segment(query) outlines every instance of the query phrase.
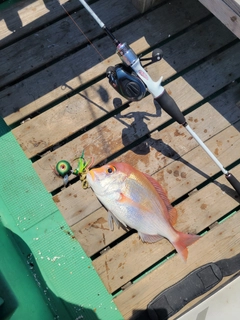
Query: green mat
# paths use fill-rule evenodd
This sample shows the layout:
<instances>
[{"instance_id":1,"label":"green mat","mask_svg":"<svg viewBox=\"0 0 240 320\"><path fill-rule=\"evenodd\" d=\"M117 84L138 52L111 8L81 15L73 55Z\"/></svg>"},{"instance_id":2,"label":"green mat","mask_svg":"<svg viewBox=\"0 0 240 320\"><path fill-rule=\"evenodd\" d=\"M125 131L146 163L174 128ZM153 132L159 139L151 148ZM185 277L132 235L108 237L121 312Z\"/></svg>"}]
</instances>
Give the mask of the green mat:
<instances>
[{"instance_id":1,"label":"green mat","mask_svg":"<svg viewBox=\"0 0 240 320\"><path fill-rule=\"evenodd\" d=\"M91 261L73 236L71 231L55 204L34 170L31 161L27 159L25 155L4 121L0 118L0 165L1 169L0 180L0 244L3 249L0 261L0 287L7 290L0 289L0 296L4 301L0 308L0 314L4 315L5 319L14 319L18 320L27 319L35 320L62 319L76 319L103 320L108 319L119 320L123 318L112 301L112 297L107 291L93 267Z\"/></svg>"}]
</instances>

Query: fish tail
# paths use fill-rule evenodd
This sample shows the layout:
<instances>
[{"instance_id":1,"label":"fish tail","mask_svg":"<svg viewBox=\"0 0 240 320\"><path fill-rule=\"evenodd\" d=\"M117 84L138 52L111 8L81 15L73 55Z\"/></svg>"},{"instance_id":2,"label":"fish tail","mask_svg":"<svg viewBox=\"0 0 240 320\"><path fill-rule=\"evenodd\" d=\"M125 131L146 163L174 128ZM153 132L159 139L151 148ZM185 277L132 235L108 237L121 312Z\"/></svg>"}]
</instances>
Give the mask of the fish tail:
<instances>
[{"instance_id":1,"label":"fish tail","mask_svg":"<svg viewBox=\"0 0 240 320\"><path fill-rule=\"evenodd\" d=\"M173 242L173 244L179 254L184 261L186 261L188 256L188 251L187 247L192 244L200 238L200 236L191 234L188 234L180 232L177 231L178 237L177 241Z\"/></svg>"}]
</instances>

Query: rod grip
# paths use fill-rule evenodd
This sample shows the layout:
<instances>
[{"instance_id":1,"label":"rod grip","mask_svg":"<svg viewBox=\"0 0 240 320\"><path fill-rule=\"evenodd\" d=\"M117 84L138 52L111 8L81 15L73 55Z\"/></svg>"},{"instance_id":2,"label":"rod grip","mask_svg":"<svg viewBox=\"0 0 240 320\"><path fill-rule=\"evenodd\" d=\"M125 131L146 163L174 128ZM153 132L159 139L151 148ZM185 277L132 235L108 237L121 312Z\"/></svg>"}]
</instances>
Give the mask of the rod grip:
<instances>
[{"instance_id":1,"label":"rod grip","mask_svg":"<svg viewBox=\"0 0 240 320\"><path fill-rule=\"evenodd\" d=\"M229 182L237 192L240 196L240 183L231 173L227 173L225 176Z\"/></svg>"},{"instance_id":2,"label":"rod grip","mask_svg":"<svg viewBox=\"0 0 240 320\"><path fill-rule=\"evenodd\" d=\"M166 112L176 121L180 124L184 124L186 121L184 116L177 105L173 98L169 96L169 95L165 89L164 91L161 95L154 99L160 104L160 105L162 109Z\"/></svg>"}]
</instances>

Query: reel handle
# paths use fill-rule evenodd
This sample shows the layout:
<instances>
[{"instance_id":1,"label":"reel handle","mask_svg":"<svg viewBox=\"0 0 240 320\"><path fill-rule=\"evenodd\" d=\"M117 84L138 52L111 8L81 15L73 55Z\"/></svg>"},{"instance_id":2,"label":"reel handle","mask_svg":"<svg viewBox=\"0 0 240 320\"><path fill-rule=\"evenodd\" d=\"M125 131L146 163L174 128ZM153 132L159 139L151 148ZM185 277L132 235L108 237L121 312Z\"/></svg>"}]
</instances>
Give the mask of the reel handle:
<instances>
[{"instance_id":1,"label":"reel handle","mask_svg":"<svg viewBox=\"0 0 240 320\"><path fill-rule=\"evenodd\" d=\"M163 110L171 116L174 120L183 125L186 121L184 116L177 105L173 98L169 96L169 95L165 89L164 89L163 93L159 96L154 99L160 104L160 105Z\"/></svg>"}]
</instances>

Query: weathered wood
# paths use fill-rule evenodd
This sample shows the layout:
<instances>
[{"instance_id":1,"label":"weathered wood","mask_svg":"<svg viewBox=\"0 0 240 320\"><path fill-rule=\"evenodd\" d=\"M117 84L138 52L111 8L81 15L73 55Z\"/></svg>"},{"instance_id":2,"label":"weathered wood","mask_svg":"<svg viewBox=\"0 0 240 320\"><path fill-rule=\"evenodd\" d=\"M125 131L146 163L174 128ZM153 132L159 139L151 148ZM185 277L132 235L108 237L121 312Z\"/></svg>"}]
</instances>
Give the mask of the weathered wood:
<instances>
[{"instance_id":1,"label":"weathered wood","mask_svg":"<svg viewBox=\"0 0 240 320\"><path fill-rule=\"evenodd\" d=\"M195 149L192 162L188 163L184 156L188 152L196 147L197 145L194 139L187 140L185 129L175 123L160 132L155 132L143 143L142 150L147 150L141 154L141 145L117 158L116 161L123 161L128 162L141 171L151 175L157 172L164 167L164 171L167 175L175 170L175 165L173 161L179 159L179 163L183 163L193 169L197 170L199 168L195 162L196 155L205 153L199 148ZM108 227L106 211L101 206L97 199L91 199L91 208L88 209L83 190L79 190L78 198L74 201L72 197L68 197L69 206L73 207L73 202L79 202L79 207L76 203L75 213L81 206L81 211L79 218L86 216L86 218L73 225L72 228L76 237L79 241L88 255L90 256L101 250L126 232L117 229L116 238ZM187 118L190 124L194 123L194 129L204 141L215 135L220 131L229 126L229 123L234 123L240 116L239 109L235 107L234 98L239 89L239 86L221 95L213 100L211 105L207 104L189 114ZM193 176L190 169L187 177L184 169L183 171L171 175L172 180L167 183L176 185L176 178L180 179L187 178L186 185L191 180L195 180L195 187L199 183L208 178L208 174L204 171L198 173L203 176L200 182L196 175L197 171ZM232 101L232 107L229 105L229 113L225 114L221 117L220 113L228 110L225 106L227 101ZM58 196L58 200L64 202L64 198L61 192ZM202 121L197 120L207 113L208 117ZM174 192L169 194L174 201L177 198ZM219 153L214 143L212 151ZM95 212L89 215L94 204ZM214 123L219 127L212 126L212 119L215 119ZM83 199L80 204L79 198ZM185 188L181 191L187 192ZM68 220L68 216L64 217ZM67 189L65 192L67 196ZM187 141L187 144L183 143Z\"/></svg>"},{"instance_id":2,"label":"weathered wood","mask_svg":"<svg viewBox=\"0 0 240 320\"><path fill-rule=\"evenodd\" d=\"M183 160L172 162L163 170L158 171L154 176L156 180L158 180L168 192L170 200L173 201L194 189L199 184L205 181L207 177L217 173L219 170L215 164L199 146L196 153L188 153L183 158ZM96 210L100 207L98 202L92 202L89 209L87 205L88 202L87 195L84 191L79 190L78 197L70 197L73 193L71 192L72 188L75 192L76 187L74 183L74 186L70 187L58 194L58 201L57 205L65 217L69 225L72 225L86 216L91 213L91 209ZM226 166L231 164L234 161L238 160L239 156L238 152L239 144L239 139L238 132L234 127L230 127L227 131L216 136L216 140L213 138L206 142L207 145ZM226 134L230 134L231 138L225 140ZM79 199L81 199L82 207L80 210L80 204ZM239 124L236 124L237 129L239 130ZM231 158L227 155L231 153ZM161 161L161 155L158 160ZM63 212L67 212L66 216ZM146 172L150 170L143 170Z\"/></svg>"},{"instance_id":3,"label":"weathered wood","mask_svg":"<svg viewBox=\"0 0 240 320\"><path fill-rule=\"evenodd\" d=\"M78 157L81 152L82 148L86 148L86 155L90 156L92 151L94 156L97 161L102 161L111 154L110 151L115 152L124 145L117 132L123 132L123 128L130 135L132 131L125 129L137 120L125 118L124 114L128 113L134 116L136 111L144 113L146 109L146 105L148 105L148 113L157 115L153 105L151 96L138 103L138 107L136 110L136 103L127 109L126 113L122 113L121 117L119 121L115 118L105 122L103 125L89 131L89 133L84 134L80 137L69 142L67 146L63 146L40 160L33 165L49 191L53 190L61 185L62 181L53 176L49 176L50 165L53 166L61 159L67 159L70 161ZM229 77L236 77L239 68L238 64L239 56L235 57L236 51L235 46L225 52L201 65L191 71L184 76L188 81L188 83L194 84L201 93L205 96L211 93L229 83ZM198 93L194 91L181 79L169 83L168 87L182 110L186 110L186 108L200 101L201 97ZM153 117L148 126L149 130L154 129L154 123L158 126L170 118L163 112L160 118ZM109 127L114 126L115 130L111 135L111 139L115 142L111 144L106 143L109 139L109 134L104 134L105 126ZM91 140L88 139L99 139L99 147L95 150L90 151ZM14 130L18 139L23 128L20 127ZM232 68L230 62L226 63L226 57L233 56L233 66ZM32 150L36 149L40 152L42 150L40 145L36 147L32 146ZM103 129L102 133L103 141L99 135L101 128ZM115 131L116 133L116 138L112 138ZM134 139L129 136L129 140L132 142ZM128 142L125 137L124 146ZM142 132L137 136L139 137L144 134ZM31 152L27 151L28 154L35 155ZM161 66L165 67L163 61ZM101 151L97 155L97 150ZM124 123L120 122L123 118ZM28 124L23 125L27 128ZM143 121L148 124L147 120ZM24 136L25 141L28 140ZM27 146L23 145L24 149ZM164 74L166 74L163 67ZM170 70L168 67L166 71ZM196 73L198 76L196 80ZM214 67L214 73L212 71Z\"/></svg>"},{"instance_id":4,"label":"weathered wood","mask_svg":"<svg viewBox=\"0 0 240 320\"><path fill-rule=\"evenodd\" d=\"M174 257L151 272L139 281L135 283L114 299L125 320L130 318L134 312L137 317L137 310L144 310L149 302L159 293L172 285L181 279L194 269L209 262L216 261L223 258L229 258L239 253L239 237L238 235L240 231L240 217L239 212L211 230L199 240L189 247L189 254L187 263L184 263L178 255L175 255Z\"/></svg>"},{"instance_id":5,"label":"weathered wood","mask_svg":"<svg viewBox=\"0 0 240 320\"><path fill-rule=\"evenodd\" d=\"M73 18L78 27L72 22L68 16L56 22L53 26L49 26L28 37L21 40L2 50L1 55L8 58L6 59L1 59L0 65L2 76L0 80L0 87L5 86L20 77L49 63L54 59L61 57L84 44L86 45L88 42L87 38L92 39L97 37L104 33L95 20L88 14L86 14L86 10L83 7L80 11L72 14L72 18ZM102 0L100 6L96 3L92 5L92 9L100 16L105 16L104 12L110 12L106 17L105 24L113 27L124 22L128 19L133 18L137 11L133 6L123 5L124 1L111 0L113 1ZM11 63L14 58L15 64ZM79 27L83 31L79 32Z\"/></svg>"},{"instance_id":6,"label":"weathered wood","mask_svg":"<svg viewBox=\"0 0 240 320\"><path fill-rule=\"evenodd\" d=\"M133 0L131 1L134 6L142 13L146 11L150 8L161 3L162 2L164 1L161 0Z\"/></svg>"},{"instance_id":7,"label":"weathered wood","mask_svg":"<svg viewBox=\"0 0 240 320\"><path fill-rule=\"evenodd\" d=\"M96 51L89 46L82 50L79 58L79 52L73 54L51 66L48 67L14 85L7 88L0 93L0 98L2 102L0 107L1 113L8 125L23 118L62 97L73 90L103 74L108 66L119 63L119 59L116 54L99 64L101 59ZM130 44L136 42L139 46L133 46L134 51L138 54L173 35L199 20L206 16L208 12L203 6L196 1L188 6L189 0L182 3L177 0L167 4L155 13L150 13L114 32L117 38L126 41ZM114 50L109 38L105 38L92 42L105 58L111 56ZM196 39L192 38L191 44L196 46L197 52L201 53L204 48L208 49L207 43L214 48L214 42L212 37L206 39L206 42L197 44ZM228 37L230 42L232 39L231 33L226 34L226 30L219 28L224 44ZM220 37L216 35L217 42L221 42ZM175 49L170 46L171 54ZM184 47L184 42L182 48L178 50L181 52ZM135 41L142 38L142 42ZM129 32L129 29L134 30L134 32ZM174 23L170 23L173 19ZM145 39L142 37L144 33Z\"/></svg>"},{"instance_id":8,"label":"weathered wood","mask_svg":"<svg viewBox=\"0 0 240 320\"><path fill-rule=\"evenodd\" d=\"M167 245L165 240L160 243L150 244L144 244L138 239L138 235L134 234L110 250L105 254L93 261L94 266L108 290L113 292L145 270L174 249L171 246ZM180 205L176 206L179 214L179 219L176 225L176 230L193 233L197 233L203 230L226 213L230 211L238 205L238 201L222 195L222 191L218 186L214 186L211 192L203 190L202 196L200 190L194 198L194 202L187 200L183 201ZM191 190L192 181L196 182L198 178L196 173L191 175L190 171L186 165L181 165L181 169L177 176L178 169L175 170L175 176L170 174L168 186L169 185L168 191L169 197L173 201L171 191L174 190L176 195L181 188L178 195L183 193L186 189ZM157 176L162 176L169 173L170 169L166 168L166 170L162 170ZM200 151L196 149L189 153L195 158ZM204 221L201 220L201 213L208 214L207 219L204 215ZM214 207L212 203L215 198L219 198ZM206 166L204 174L208 174L207 170L210 166ZM234 148L239 149L240 140ZM121 265L120 271L116 272L119 265ZM226 130L225 135L230 133ZM179 226L179 221L183 222ZM202 162L205 164L205 158ZM178 167L174 161L175 167ZM163 181L157 180L161 183ZM124 260L124 267L122 265ZM220 197L222 202L220 203Z\"/></svg>"},{"instance_id":9,"label":"weathered wood","mask_svg":"<svg viewBox=\"0 0 240 320\"><path fill-rule=\"evenodd\" d=\"M239 38L240 38L240 9L239 2L238 0L232 1L214 0L210 1L206 0L198 0L207 8L230 30Z\"/></svg>"},{"instance_id":10,"label":"weathered wood","mask_svg":"<svg viewBox=\"0 0 240 320\"><path fill-rule=\"evenodd\" d=\"M13 130L13 132L28 157L32 157L37 154L42 152L53 145L91 123L97 118L102 116L115 108L112 104L112 99L119 96L109 85L105 79L85 91L70 98L66 106L66 101L51 109L19 127ZM238 76L240 68L238 51L240 47L240 43L238 43L221 53L209 61L185 74L183 78L187 81L184 86L187 91L186 84L188 83L193 86L204 98L233 80ZM163 73L161 74L168 76L168 72L171 74L172 67L165 65L162 61L161 65ZM176 90L183 89L177 88L177 82L173 82L169 84L169 92L175 91L172 95L176 95ZM147 103L148 97L139 102L139 107ZM153 76L157 73L159 66L153 70ZM184 98L182 91L180 94L179 100ZM156 112L151 110L149 105L149 112L153 114ZM98 97L93 99L93 95L98 93ZM199 69L198 78L194 76ZM199 102L192 99L191 103ZM35 131L37 126L40 131ZM232 61L228 60L231 55ZM188 100L187 105L191 105ZM49 137L49 132L53 133ZM208 73L207 79L205 74ZM221 63L221 70L219 66ZM206 84L208 80L209 85ZM176 89L173 86L174 84Z\"/></svg>"},{"instance_id":11,"label":"weathered wood","mask_svg":"<svg viewBox=\"0 0 240 320\"><path fill-rule=\"evenodd\" d=\"M83 147L89 148L92 141L87 138L100 139L99 134L100 126L96 129L93 129L80 137L69 142L68 145L58 149L35 163L34 166L43 182L49 191L60 186L63 183L53 175L49 177L50 165L53 166L61 159L65 158L71 161L79 156ZM212 84L213 82L211 78L212 74L210 66L214 63L210 61L209 66L206 62L205 67L209 70L205 72L203 66L199 67L199 69L202 73L202 80L200 77L196 80L206 85L205 89L214 90L217 85L216 81L219 81L220 86L225 85L222 81L224 78L228 83L228 77L223 78L214 74L215 79L213 88ZM198 95L194 98L193 92L188 91L188 88L182 92L184 83L180 86L179 80L178 82L172 82L171 84L176 94L176 99L180 99L180 95L183 97L182 106L186 107L189 106L189 100L185 105L184 97L188 100L188 95L191 100L191 103L195 103L199 101ZM114 123L115 133L120 132L129 125L132 125L128 118L124 118L125 125L116 119L112 119L106 122L108 128L113 121ZM103 149L103 153L102 151L97 154L97 150L94 151L95 160L101 161L110 155L108 152L106 155L106 146L100 145L99 146L98 150ZM160 119L155 118L151 119L159 125L170 118L163 112ZM148 98L139 103L143 107L137 110L144 112L146 103L148 103L150 107L152 104L151 98ZM128 113L135 112L136 108L135 104L128 109ZM118 144L114 143L113 145L109 145L108 148L113 148L113 152L117 151L116 147ZM104 145L108 138L109 140L109 135L104 135L104 140L99 142ZM192 79L195 79L195 73L191 71ZM121 139L118 134L114 140L117 141ZM90 152L87 151L86 155L91 155L91 149ZM152 114L154 114L156 111L152 110ZM218 70L217 66L215 66L215 70ZM220 65L219 70L223 70ZM231 70L226 69L226 73ZM181 100L177 100L178 105ZM105 128L103 123L102 129ZM209 72L209 76L207 76L207 72ZM190 77L187 78L190 82ZM127 131L130 135L130 130ZM113 139L112 134L110 139ZM208 79L210 80L208 84ZM133 140L129 137L131 141ZM123 112L122 116L124 116Z\"/></svg>"},{"instance_id":12,"label":"weathered wood","mask_svg":"<svg viewBox=\"0 0 240 320\"><path fill-rule=\"evenodd\" d=\"M240 16L240 0L224 0L225 3L234 11Z\"/></svg>"},{"instance_id":13,"label":"weathered wood","mask_svg":"<svg viewBox=\"0 0 240 320\"><path fill-rule=\"evenodd\" d=\"M51 170L50 166L54 166L60 158L64 158L71 162L79 156L84 148L85 156L89 158L93 156L96 162L102 161L114 153L122 149L124 145L127 146L150 131L155 129L161 124L170 118L166 113L162 113L161 117L159 117L159 108L157 112L151 97L149 96L138 103L137 106L133 104L119 115L119 117L113 117L68 143L61 148L61 154L58 149L42 158L33 165L38 172L40 177L46 186L51 188L63 185L62 181L55 178L54 174L48 176ZM173 93L171 94L178 104L181 110L185 110L195 103L201 101L202 97L181 78L180 78L165 87ZM21 145L27 156L33 156L37 150L41 151L44 146L50 145L47 139L52 139L46 131L45 135L47 140L46 142L41 135L41 139L32 140L27 132L27 127L28 123L25 123L25 130L21 132L21 127L14 129L13 131ZM98 107L94 106L93 110L97 112ZM31 144L34 140L37 144ZM24 137L23 132L28 135ZM188 101L186 103L186 97L188 97ZM74 117L70 113L69 117ZM32 134L36 134L33 129ZM35 121L37 125L40 122ZM47 123L51 123L50 119ZM59 123L54 126L59 126ZM146 104L148 107L146 111Z\"/></svg>"},{"instance_id":14,"label":"weathered wood","mask_svg":"<svg viewBox=\"0 0 240 320\"><path fill-rule=\"evenodd\" d=\"M165 238L154 244L142 244L136 232L125 233L121 228L110 232L107 222L106 210L100 204L91 189L83 190L80 182L74 183L56 194L53 198L78 240L90 257L110 245L110 249L94 260L93 264L110 293L137 278L134 284L125 289L114 299L125 319L136 318L140 309L145 309L148 302L161 291L183 277L193 269L213 259L220 259L239 253L239 213L219 225L216 221L227 213L239 208L239 197L222 174L215 182L210 177L219 172L218 168L183 127L174 122L169 124L170 117L153 104L152 97L148 96L140 102L131 103L125 110L117 113L117 107L126 102L109 85L107 79L99 80L109 65L120 63L116 54L111 56L114 50L107 37L102 37L102 32L83 8L72 15L87 25L84 31L93 39L100 34L102 38L92 41L106 60L100 62L99 55L90 47L85 46L85 40L79 34L75 25L69 26L70 34L58 31L57 26L66 27L66 22L71 20L59 11L61 7L56 3L55 21L50 19L51 12L42 15L45 8L42 0L36 3L28 3L28 9L35 8L39 11L31 16L27 9L22 17L26 17L24 28L17 33L4 37L5 53L11 52L16 68L10 68L10 61L6 67L10 72L2 83L16 83L0 92L1 105L0 109L8 123L18 126L17 122L32 114L36 117L13 130L29 158L39 154L43 157L33 164L48 190L53 191L62 186L62 179L53 174L52 169L60 159L66 159L75 167L77 158L84 148L86 159L95 156L95 163L107 161L111 155L118 161L125 161L142 171L150 174L164 186L171 201L177 200L178 219L175 228L180 231L195 233L210 228L209 232L189 248L189 257L185 264L181 262L178 254L139 279L142 274L175 249ZM239 159L240 136L239 83L240 61L239 53L240 45L233 34L215 18L196 0L174 0L142 15L129 5L129 1L94 1L92 7L108 26L116 28L114 32L117 38L129 42L137 54L151 51L151 47L163 42L164 61L146 68L155 81L163 74L164 80L176 79L165 86L171 96L175 99L181 110L186 111L186 119L194 130L214 153L224 166L235 165ZM32 58L26 57L27 64L36 59L32 68L28 64L17 70L23 60L19 55L25 52L21 47L17 50L19 45L26 44L27 53L35 52ZM112 111L116 111L115 115L99 124L99 120ZM230 170L236 177L240 177L240 165ZM130 147L131 142L138 145L125 153L123 147ZM80 5L74 1L66 4L70 9ZM48 49L43 41L45 36L52 42ZM50 46L57 37L60 48ZM20 39L23 35L27 37L10 46L11 41ZM42 38L28 43L37 34ZM85 126L92 124L92 129L85 132ZM51 26L45 27L43 21L50 22ZM40 43L45 46L44 50L38 50ZM43 53L44 60L40 61L38 55ZM96 29L88 31L88 25ZM0 61L4 68L4 57ZM208 98L208 102L203 104L204 98ZM80 49L80 41L85 47ZM23 74L24 80L18 81ZM68 38L72 41L68 47ZM116 152L122 154L116 158ZM190 112L192 106L197 108ZM46 150L50 153L42 155ZM161 125L161 131L156 130ZM55 4L50 0L49 5Z\"/></svg>"},{"instance_id":15,"label":"weathered wood","mask_svg":"<svg viewBox=\"0 0 240 320\"><path fill-rule=\"evenodd\" d=\"M63 5L66 10L71 12L80 8L80 4L76 1L60 0L61 1L51 0L45 1L41 0L35 1L27 1L24 0L13 3L15 4L7 7L8 8L0 10L0 48L4 47L8 45L14 41L18 41L18 39L28 35L29 33L41 28L55 19L58 19L66 14L63 8L59 4Z\"/></svg>"}]
</instances>

